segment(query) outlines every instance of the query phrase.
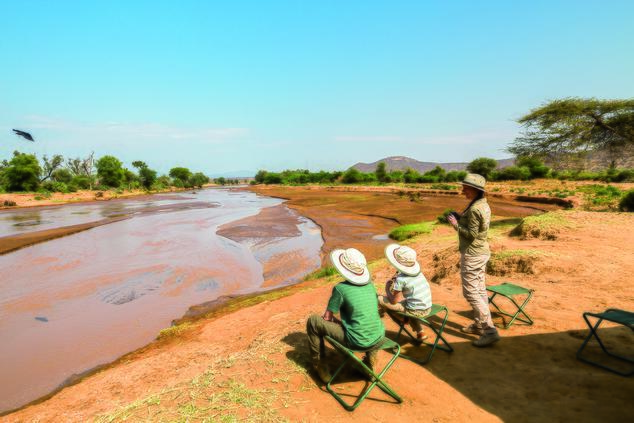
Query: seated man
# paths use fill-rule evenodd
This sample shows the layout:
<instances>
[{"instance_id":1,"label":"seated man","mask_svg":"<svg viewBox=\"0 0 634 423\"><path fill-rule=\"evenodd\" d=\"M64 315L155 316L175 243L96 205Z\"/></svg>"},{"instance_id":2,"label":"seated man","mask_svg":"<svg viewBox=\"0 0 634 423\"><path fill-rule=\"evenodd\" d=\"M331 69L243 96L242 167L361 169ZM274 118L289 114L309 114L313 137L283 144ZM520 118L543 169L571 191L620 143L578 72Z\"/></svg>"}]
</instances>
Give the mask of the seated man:
<instances>
[{"instance_id":1,"label":"seated man","mask_svg":"<svg viewBox=\"0 0 634 423\"><path fill-rule=\"evenodd\" d=\"M391 265L397 269L396 275L386 283L386 296L379 296L379 304L383 309L403 312L425 318L431 310L432 302L431 289L425 277L422 273L417 258L416 251L409 247L396 244L389 244L385 250L385 255ZM422 324L417 319L411 319L410 324L415 332L418 339L422 341L428 337L424 335ZM396 319L396 315L391 316Z\"/></svg>"},{"instance_id":2,"label":"seated man","mask_svg":"<svg viewBox=\"0 0 634 423\"><path fill-rule=\"evenodd\" d=\"M346 250L338 249L329 254L333 265L345 280L334 286L326 310L322 316L314 314L309 317L307 324L307 332L309 340L309 346L313 367L322 381L326 384L330 379L330 374L324 360L325 351L324 336L329 336L347 347L355 349L369 349L384 338L384 328L378 313L378 307L376 291L370 280L370 275L365 258L362 253L352 247ZM367 352L363 362L372 369L376 361L377 350ZM335 317L336 313L340 313L341 321Z\"/></svg>"}]
</instances>

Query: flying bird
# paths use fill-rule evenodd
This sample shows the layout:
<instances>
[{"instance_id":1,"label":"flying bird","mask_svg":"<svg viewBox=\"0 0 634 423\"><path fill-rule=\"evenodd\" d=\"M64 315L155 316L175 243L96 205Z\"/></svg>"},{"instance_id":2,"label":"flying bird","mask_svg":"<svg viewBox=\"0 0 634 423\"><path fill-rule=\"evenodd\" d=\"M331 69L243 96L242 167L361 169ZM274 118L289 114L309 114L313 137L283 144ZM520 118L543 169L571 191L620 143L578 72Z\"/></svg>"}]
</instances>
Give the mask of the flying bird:
<instances>
[{"instance_id":1,"label":"flying bird","mask_svg":"<svg viewBox=\"0 0 634 423\"><path fill-rule=\"evenodd\" d=\"M15 129L13 129L13 130L15 134L24 138L30 141L34 142L34 140L31 134L30 133Z\"/></svg>"}]
</instances>

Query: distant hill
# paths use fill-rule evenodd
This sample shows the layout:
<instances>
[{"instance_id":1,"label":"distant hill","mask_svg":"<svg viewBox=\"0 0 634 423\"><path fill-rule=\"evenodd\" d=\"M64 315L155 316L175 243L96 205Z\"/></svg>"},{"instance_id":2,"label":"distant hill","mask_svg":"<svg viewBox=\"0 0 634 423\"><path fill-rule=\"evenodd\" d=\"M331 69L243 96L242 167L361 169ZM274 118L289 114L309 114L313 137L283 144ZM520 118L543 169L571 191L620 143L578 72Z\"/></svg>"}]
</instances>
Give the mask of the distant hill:
<instances>
[{"instance_id":1,"label":"distant hill","mask_svg":"<svg viewBox=\"0 0 634 423\"><path fill-rule=\"evenodd\" d=\"M447 171L458 170L458 171L465 170L469 162L457 163L447 163L423 162L404 156L392 156L370 163L358 163L350 167L355 168L360 171L366 173L375 171L379 162L384 162L388 171L399 170L404 170L408 168L411 168L421 173L424 173L435 168L436 166L440 166ZM507 159L497 160L498 164L498 168L504 168L513 165L515 161L513 158Z\"/></svg>"}]
</instances>

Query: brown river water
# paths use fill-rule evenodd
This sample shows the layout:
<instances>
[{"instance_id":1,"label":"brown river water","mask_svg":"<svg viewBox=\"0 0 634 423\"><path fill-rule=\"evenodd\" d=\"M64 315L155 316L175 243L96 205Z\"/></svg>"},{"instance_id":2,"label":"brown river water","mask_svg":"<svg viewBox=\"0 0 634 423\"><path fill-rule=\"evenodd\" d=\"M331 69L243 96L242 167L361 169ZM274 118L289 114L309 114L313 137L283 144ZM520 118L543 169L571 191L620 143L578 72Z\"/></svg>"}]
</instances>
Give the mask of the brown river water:
<instances>
[{"instance_id":1,"label":"brown river water","mask_svg":"<svg viewBox=\"0 0 634 423\"><path fill-rule=\"evenodd\" d=\"M248 293L295 282L320 266L321 232L315 224L283 205L282 200L260 196L250 192L221 189L209 189L192 193L43 208L0 212L0 242L21 236L43 233L63 227L100 222L107 224L17 250L0 256L0 412L16 408L49 393L72 376L113 360L152 341L160 330L170 326L171 321L184 315L190 306L211 301L223 295Z\"/></svg>"}]
</instances>

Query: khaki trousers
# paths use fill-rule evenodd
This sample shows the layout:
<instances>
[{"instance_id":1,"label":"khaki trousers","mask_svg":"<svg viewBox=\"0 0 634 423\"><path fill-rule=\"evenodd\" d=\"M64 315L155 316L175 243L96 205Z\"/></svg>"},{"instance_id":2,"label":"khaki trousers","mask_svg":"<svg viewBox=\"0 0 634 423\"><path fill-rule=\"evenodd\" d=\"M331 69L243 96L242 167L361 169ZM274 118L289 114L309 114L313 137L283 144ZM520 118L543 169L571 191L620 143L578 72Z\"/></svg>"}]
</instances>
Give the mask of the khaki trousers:
<instances>
[{"instance_id":1,"label":"khaki trousers","mask_svg":"<svg viewBox=\"0 0 634 423\"><path fill-rule=\"evenodd\" d=\"M495 332L497 331L492 322L485 282L486 265L491 255L468 256L461 255L460 267L462 284L463 295L472 307L474 311L474 318L476 327L481 328L487 332Z\"/></svg>"}]
</instances>

